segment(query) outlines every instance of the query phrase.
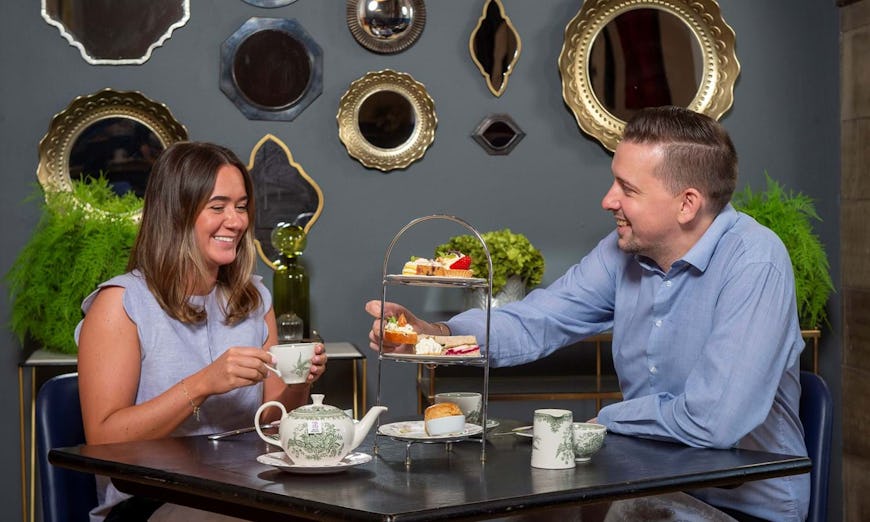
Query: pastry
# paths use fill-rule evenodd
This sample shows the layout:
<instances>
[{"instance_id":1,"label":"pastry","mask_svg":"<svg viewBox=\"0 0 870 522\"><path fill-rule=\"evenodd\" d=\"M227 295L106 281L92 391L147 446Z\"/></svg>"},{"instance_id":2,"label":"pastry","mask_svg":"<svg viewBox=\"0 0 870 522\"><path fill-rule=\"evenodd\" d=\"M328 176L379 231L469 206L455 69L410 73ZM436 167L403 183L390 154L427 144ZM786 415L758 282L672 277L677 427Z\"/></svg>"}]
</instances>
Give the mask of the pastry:
<instances>
[{"instance_id":1,"label":"pastry","mask_svg":"<svg viewBox=\"0 0 870 522\"><path fill-rule=\"evenodd\" d=\"M400 314L398 318L394 317L388 318L384 328L384 341L394 344L410 344L415 345L418 341L418 336L411 325L408 324L404 314Z\"/></svg>"},{"instance_id":2,"label":"pastry","mask_svg":"<svg viewBox=\"0 0 870 522\"><path fill-rule=\"evenodd\" d=\"M449 416L464 415L457 404L450 402L443 402L434 404L426 408L424 412L424 420L427 421L437 418Z\"/></svg>"}]
</instances>

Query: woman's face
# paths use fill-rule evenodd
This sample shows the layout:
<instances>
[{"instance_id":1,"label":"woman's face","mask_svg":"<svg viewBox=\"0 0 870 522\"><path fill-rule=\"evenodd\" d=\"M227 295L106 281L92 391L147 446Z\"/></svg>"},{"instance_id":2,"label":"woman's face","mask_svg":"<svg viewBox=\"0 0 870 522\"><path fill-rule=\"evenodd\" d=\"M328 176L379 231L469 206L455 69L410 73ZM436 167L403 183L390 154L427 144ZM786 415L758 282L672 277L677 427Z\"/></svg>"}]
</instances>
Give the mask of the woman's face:
<instances>
[{"instance_id":1,"label":"woman's face","mask_svg":"<svg viewBox=\"0 0 870 522\"><path fill-rule=\"evenodd\" d=\"M237 168L231 165L223 165L218 170L214 189L205 206L196 219L195 226L196 241L206 265L216 278L219 267L232 263L235 259L238 245L247 229L249 222L247 210L248 198L242 174Z\"/></svg>"}]
</instances>

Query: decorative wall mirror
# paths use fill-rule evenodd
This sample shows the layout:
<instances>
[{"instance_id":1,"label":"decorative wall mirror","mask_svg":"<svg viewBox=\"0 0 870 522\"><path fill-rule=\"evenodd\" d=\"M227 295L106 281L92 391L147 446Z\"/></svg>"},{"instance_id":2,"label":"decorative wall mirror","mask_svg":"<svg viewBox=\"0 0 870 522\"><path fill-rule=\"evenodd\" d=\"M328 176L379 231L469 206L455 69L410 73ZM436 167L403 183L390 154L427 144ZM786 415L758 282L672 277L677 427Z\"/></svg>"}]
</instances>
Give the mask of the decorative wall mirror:
<instances>
[{"instance_id":1,"label":"decorative wall mirror","mask_svg":"<svg viewBox=\"0 0 870 522\"><path fill-rule=\"evenodd\" d=\"M486 117L481 121L472 134L472 138L490 155L506 155L510 153L523 138L525 134L516 122L508 114L494 114Z\"/></svg>"},{"instance_id":2,"label":"decorative wall mirror","mask_svg":"<svg viewBox=\"0 0 870 522\"><path fill-rule=\"evenodd\" d=\"M58 28L61 34L73 46L77 47L85 60L92 64L141 64L148 60L154 48L161 46L174 30L186 24L190 15L189 0L152 0L145 2L137 0L92 1L88 0L42 0L41 14L46 22Z\"/></svg>"},{"instance_id":3,"label":"decorative wall mirror","mask_svg":"<svg viewBox=\"0 0 870 522\"><path fill-rule=\"evenodd\" d=\"M597 139L609 150L614 150L622 134L626 120L636 111L648 106L679 105L719 119L733 104L733 89L740 69L735 53L735 33L723 19L716 0L586 0L578 13L567 26L559 62L565 102L572 111L581 129Z\"/></svg>"},{"instance_id":4,"label":"decorative wall mirror","mask_svg":"<svg viewBox=\"0 0 870 522\"><path fill-rule=\"evenodd\" d=\"M256 213L255 239L260 257L268 265L274 269L274 260L278 259L279 254L272 244L271 237L272 231L279 222L302 226L307 234L318 218L323 210L323 193L319 186L294 159L288 147L274 135L266 134L252 149L248 166L255 188Z\"/></svg>"},{"instance_id":5,"label":"decorative wall mirror","mask_svg":"<svg viewBox=\"0 0 870 522\"><path fill-rule=\"evenodd\" d=\"M494 96L500 96L506 88L508 79L518 61L521 50L521 39L510 20L506 15L501 0L486 0L483 10L476 27L472 32L469 42L469 48L472 59L485 79L487 86Z\"/></svg>"},{"instance_id":6,"label":"decorative wall mirror","mask_svg":"<svg viewBox=\"0 0 870 522\"><path fill-rule=\"evenodd\" d=\"M340 101L337 117L340 139L350 155L367 167L385 171L404 168L423 156L427 148L433 142L437 121L433 101L422 84L413 79L410 75L390 70L369 73L352 83Z\"/></svg>"},{"instance_id":7,"label":"decorative wall mirror","mask_svg":"<svg viewBox=\"0 0 870 522\"><path fill-rule=\"evenodd\" d=\"M348 28L356 41L365 48L375 53L386 54L398 53L412 46L422 34L426 20L426 8L423 0L346 0L346 19Z\"/></svg>"},{"instance_id":8,"label":"decorative wall mirror","mask_svg":"<svg viewBox=\"0 0 870 522\"><path fill-rule=\"evenodd\" d=\"M176 121L166 106L151 100L138 92L124 92L105 89L94 94L78 97L65 109L53 118L48 131L39 144L39 161L37 176L48 198L52 192L73 190L72 181L104 175L115 192L120 195L132 191L142 196L154 160L169 144L188 139L185 127ZM103 212L83 202L83 207L95 212ZM130 217L138 220L141 216L141 210Z\"/></svg>"},{"instance_id":9,"label":"decorative wall mirror","mask_svg":"<svg viewBox=\"0 0 870 522\"><path fill-rule=\"evenodd\" d=\"M222 44L220 88L248 119L291 121L322 93L322 50L297 21L293 19L252 17Z\"/></svg>"}]
</instances>

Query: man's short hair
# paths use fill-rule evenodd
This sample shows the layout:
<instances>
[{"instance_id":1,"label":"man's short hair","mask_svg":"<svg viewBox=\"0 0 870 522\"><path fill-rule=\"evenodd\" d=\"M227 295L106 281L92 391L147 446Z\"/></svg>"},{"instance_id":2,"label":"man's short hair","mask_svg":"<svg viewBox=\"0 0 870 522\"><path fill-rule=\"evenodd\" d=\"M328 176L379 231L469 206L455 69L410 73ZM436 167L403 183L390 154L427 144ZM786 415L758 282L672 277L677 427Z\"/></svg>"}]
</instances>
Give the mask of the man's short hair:
<instances>
[{"instance_id":1,"label":"man's short hair","mask_svg":"<svg viewBox=\"0 0 870 522\"><path fill-rule=\"evenodd\" d=\"M669 106L642 108L626 124L622 139L634 143L661 145L665 154L656 174L674 194L691 187L700 191L709 203L710 209L715 215L729 202L736 187L737 177L737 155L733 144L725 128L712 118L685 108Z\"/></svg>"}]
</instances>

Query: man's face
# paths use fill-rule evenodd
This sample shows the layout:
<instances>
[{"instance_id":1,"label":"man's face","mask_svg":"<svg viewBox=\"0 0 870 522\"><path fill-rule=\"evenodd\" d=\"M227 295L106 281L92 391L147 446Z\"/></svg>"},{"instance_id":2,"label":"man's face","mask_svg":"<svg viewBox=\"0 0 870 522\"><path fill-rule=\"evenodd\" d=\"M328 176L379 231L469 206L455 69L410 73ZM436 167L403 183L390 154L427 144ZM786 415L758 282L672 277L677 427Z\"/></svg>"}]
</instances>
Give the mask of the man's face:
<instances>
[{"instance_id":1,"label":"man's face","mask_svg":"<svg viewBox=\"0 0 870 522\"><path fill-rule=\"evenodd\" d=\"M660 267L667 269L675 259L672 254L678 247L681 231L678 217L681 208L682 194L673 195L654 174L663 157L664 152L660 145L635 143L623 141L617 147L612 163L614 182L602 200L602 208L613 213L616 220L618 236L618 246L625 252L644 255L656 261Z\"/></svg>"}]
</instances>

